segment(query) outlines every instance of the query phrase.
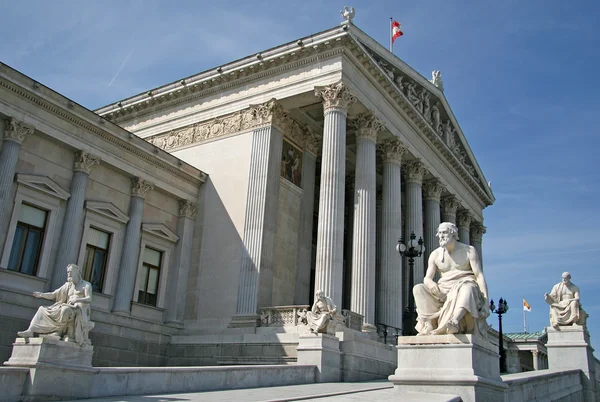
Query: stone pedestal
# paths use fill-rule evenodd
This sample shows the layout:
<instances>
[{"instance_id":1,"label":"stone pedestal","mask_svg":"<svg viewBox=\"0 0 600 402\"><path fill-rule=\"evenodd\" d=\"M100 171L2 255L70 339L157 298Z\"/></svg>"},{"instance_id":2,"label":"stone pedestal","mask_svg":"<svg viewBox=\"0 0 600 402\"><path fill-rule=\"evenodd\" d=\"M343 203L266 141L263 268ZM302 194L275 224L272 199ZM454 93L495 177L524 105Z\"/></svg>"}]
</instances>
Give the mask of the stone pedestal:
<instances>
[{"instance_id":1,"label":"stone pedestal","mask_svg":"<svg viewBox=\"0 0 600 402\"><path fill-rule=\"evenodd\" d=\"M40 364L47 364L57 366L76 368L91 368L92 364L93 346L79 346L74 343L40 337L41 338L17 338L13 344L12 356L3 365L26 367L34 367Z\"/></svg>"},{"instance_id":2,"label":"stone pedestal","mask_svg":"<svg viewBox=\"0 0 600 402\"><path fill-rule=\"evenodd\" d=\"M595 366L595 360L593 354L593 349L590 344L589 335L585 327L577 325L570 326L561 326L556 329L547 326L548 340L546 345L548 357L549 369L554 370L564 370L579 369L583 371L582 381L584 401L589 402L597 401L596 394L597 389L595 377L596 373Z\"/></svg>"},{"instance_id":3,"label":"stone pedestal","mask_svg":"<svg viewBox=\"0 0 600 402\"><path fill-rule=\"evenodd\" d=\"M315 378L316 382L337 382L341 381L341 358L340 343L338 338L332 335L319 333L320 334L308 334L299 336L299 343L297 349L297 365L313 365L317 367L316 377Z\"/></svg>"},{"instance_id":4,"label":"stone pedestal","mask_svg":"<svg viewBox=\"0 0 600 402\"><path fill-rule=\"evenodd\" d=\"M404 393L419 392L458 395L464 401L504 401L504 392L508 387L502 383L499 371L499 357L497 348L486 339L472 335L434 335L426 336L402 337L398 338L398 367L393 375L389 376L389 380L394 383L395 392L400 395Z\"/></svg>"}]
</instances>

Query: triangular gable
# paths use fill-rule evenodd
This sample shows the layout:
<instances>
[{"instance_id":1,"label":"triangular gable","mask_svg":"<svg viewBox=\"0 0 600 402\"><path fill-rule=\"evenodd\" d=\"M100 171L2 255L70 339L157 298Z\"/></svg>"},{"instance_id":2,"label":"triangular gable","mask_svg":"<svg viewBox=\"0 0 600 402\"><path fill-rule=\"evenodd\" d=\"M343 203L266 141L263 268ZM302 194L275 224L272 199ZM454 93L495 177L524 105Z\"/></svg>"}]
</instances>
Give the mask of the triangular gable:
<instances>
[{"instance_id":1,"label":"triangular gable","mask_svg":"<svg viewBox=\"0 0 600 402\"><path fill-rule=\"evenodd\" d=\"M126 224L130 219L128 215L126 214L113 204L109 202L95 201L87 201L85 206L87 210L92 211L99 214L122 223Z\"/></svg>"},{"instance_id":2,"label":"triangular gable","mask_svg":"<svg viewBox=\"0 0 600 402\"><path fill-rule=\"evenodd\" d=\"M163 224L157 224L143 223L142 226L142 230L145 232L169 241L174 243L178 241L179 237L173 232L169 229Z\"/></svg>"},{"instance_id":3,"label":"triangular gable","mask_svg":"<svg viewBox=\"0 0 600 402\"><path fill-rule=\"evenodd\" d=\"M414 113L422 117L448 148L447 156L455 158L477 183L493 203L494 197L465 137L442 91L413 69L359 29L352 25L352 35L360 47L399 93L406 99L407 103L412 105ZM436 117L435 108L439 111Z\"/></svg>"},{"instance_id":4,"label":"triangular gable","mask_svg":"<svg viewBox=\"0 0 600 402\"><path fill-rule=\"evenodd\" d=\"M20 184L35 190L59 199L66 200L70 197L70 193L48 177L46 176L22 174L16 174L16 181Z\"/></svg>"}]
</instances>

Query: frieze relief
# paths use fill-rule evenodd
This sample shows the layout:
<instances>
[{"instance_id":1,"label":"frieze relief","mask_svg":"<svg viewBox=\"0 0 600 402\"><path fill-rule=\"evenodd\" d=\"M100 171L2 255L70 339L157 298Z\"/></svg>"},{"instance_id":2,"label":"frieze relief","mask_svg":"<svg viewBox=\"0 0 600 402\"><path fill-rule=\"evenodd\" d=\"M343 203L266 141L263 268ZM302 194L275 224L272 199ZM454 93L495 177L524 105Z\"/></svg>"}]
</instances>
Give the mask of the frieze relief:
<instances>
[{"instance_id":1,"label":"frieze relief","mask_svg":"<svg viewBox=\"0 0 600 402\"><path fill-rule=\"evenodd\" d=\"M399 90L430 126L440 139L446 144L453 155L458 159L461 164L477 182L481 183L465 151L465 147L457 136L456 129L448 117L443 118L442 113L444 109L438 101L437 97L429 92L429 90L407 76L404 76L400 70L386 61L377 54L373 52L369 52L382 69L394 82ZM436 70L432 75L433 77L431 81L436 87L443 91L443 85L440 72Z\"/></svg>"}]
</instances>

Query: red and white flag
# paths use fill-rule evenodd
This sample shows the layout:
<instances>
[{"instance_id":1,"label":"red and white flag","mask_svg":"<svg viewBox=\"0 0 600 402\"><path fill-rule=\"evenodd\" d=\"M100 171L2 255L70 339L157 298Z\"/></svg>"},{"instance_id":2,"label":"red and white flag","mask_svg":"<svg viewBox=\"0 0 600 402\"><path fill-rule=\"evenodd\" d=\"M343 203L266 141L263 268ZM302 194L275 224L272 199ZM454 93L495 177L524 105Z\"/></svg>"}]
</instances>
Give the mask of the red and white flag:
<instances>
[{"instance_id":1,"label":"red and white flag","mask_svg":"<svg viewBox=\"0 0 600 402\"><path fill-rule=\"evenodd\" d=\"M531 312L531 308L528 302L523 298L523 310L529 312Z\"/></svg>"},{"instance_id":2,"label":"red and white flag","mask_svg":"<svg viewBox=\"0 0 600 402\"><path fill-rule=\"evenodd\" d=\"M399 22L395 21L393 21L392 24L392 43L399 37L403 35L403 33L400 29L401 24Z\"/></svg>"}]
</instances>

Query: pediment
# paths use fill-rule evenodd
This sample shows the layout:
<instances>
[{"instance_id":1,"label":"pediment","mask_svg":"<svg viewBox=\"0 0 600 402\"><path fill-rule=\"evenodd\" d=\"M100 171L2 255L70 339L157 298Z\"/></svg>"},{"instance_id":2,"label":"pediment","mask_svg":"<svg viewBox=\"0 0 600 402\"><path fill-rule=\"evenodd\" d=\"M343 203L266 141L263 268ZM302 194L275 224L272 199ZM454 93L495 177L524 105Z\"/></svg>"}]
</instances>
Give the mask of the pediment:
<instances>
[{"instance_id":1,"label":"pediment","mask_svg":"<svg viewBox=\"0 0 600 402\"><path fill-rule=\"evenodd\" d=\"M178 241L179 237L173 232L169 229L163 224L157 224L144 223L142 226L142 231L155 236L159 237L163 239L174 243Z\"/></svg>"},{"instance_id":2,"label":"pediment","mask_svg":"<svg viewBox=\"0 0 600 402\"><path fill-rule=\"evenodd\" d=\"M113 204L109 202L95 201L86 201L85 209L92 211L101 215L125 224L129 221L130 217Z\"/></svg>"},{"instance_id":3,"label":"pediment","mask_svg":"<svg viewBox=\"0 0 600 402\"><path fill-rule=\"evenodd\" d=\"M16 174L16 180L18 184L22 185L35 190L59 199L66 200L70 197L70 193L55 182L47 176L34 175L22 174Z\"/></svg>"}]
</instances>

